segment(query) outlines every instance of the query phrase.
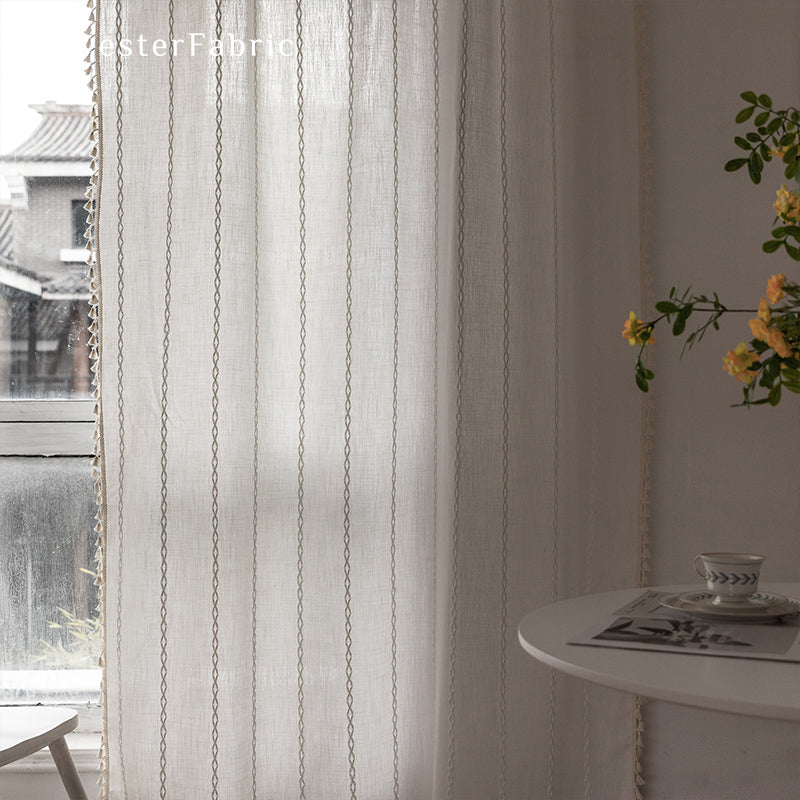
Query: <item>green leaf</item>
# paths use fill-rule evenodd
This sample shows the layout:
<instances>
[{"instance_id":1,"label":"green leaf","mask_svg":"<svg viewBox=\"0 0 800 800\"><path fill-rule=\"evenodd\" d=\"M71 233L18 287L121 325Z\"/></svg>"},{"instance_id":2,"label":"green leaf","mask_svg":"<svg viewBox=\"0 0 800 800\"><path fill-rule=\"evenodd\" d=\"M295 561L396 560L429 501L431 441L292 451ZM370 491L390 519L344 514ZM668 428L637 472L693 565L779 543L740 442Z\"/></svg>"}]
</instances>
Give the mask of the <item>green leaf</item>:
<instances>
[{"instance_id":1,"label":"green leaf","mask_svg":"<svg viewBox=\"0 0 800 800\"><path fill-rule=\"evenodd\" d=\"M670 314L678 312L679 308L674 303L667 301L661 301L655 304L655 309L661 313Z\"/></svg>"},{"instance_id":2,"label":"green leaf","mask_svg":"<svg viewBox=\"0 0 800 800\"><path fill-rule=\"evenodd\" d=\"M686 319L680 314L676 319L673 325L672 331L673 335L678 336L682 334L685 328L686 324Z\"/></svg>"},{"instance_id":3,"label":"green leaf","mask_svg":"<svg viewBox=\"0 0 800 800\"><path fill-rule=\"evenodd\" d=\"M637 357L635 371L636 376L646 382L650 380L654 377L653 371L646 368L640 357Z\"/></svg>"},{"instance_id":4,"label":"green leaf","mask_svg":"<svg viewBox=\"0 0 800 800\"><path fill-rule=\"evenodd\" d=\"M744 150L751 150L752 148L749 142L744 138L740 136L736 136L734 140L735 144L740 148Z\"/></svg>"},{"instance_id":5,"label":"green leaf","mask_svg":"<svg viewBox=\"0 0 800 800\"><path fill-rule=\"evenodd\" d=\"M754 184L759 184L761 180L761 172L760 163L755 161L751 157L748 161L748 170L749 176L751 180Z\"/></svg>"},{"instance_id":6,"label":"green leaf","mask_svg":"<svg viewBox=\"0 0 800 800\"><path fill-rule=\"evenodd\" d=\"M759 101L755 93L751 91L746 91L741 93L740 97L746 102L754 105Z\"/></svg>"},{"instance_id":7,"label":"green leaf","mask_svg":"<svg viewBox=\"0 0 800 800\"><path fill-rule=\"evenodd\" d=\"M762 246L762 250L766 253L773 253L786 243L779 239L774 239L764 242ZM773 231L773 235L776 233Z\"/></svg>"},{"instance_id":8,"label":"green leaf","mask_svg":"<svg viewBox=\"0 0 800 800\"><path fill-rule=\"evenodd\" d=\"M772 135L781 127L782 121L780 117L776 117L766 125L768 134Z\"/></svg>"},{"instance_id":9,"label":"green leaf","mask_svg":"<svg viewBox=\"0 0 800 800\"><path fill-rule=\"evenodd\" d=\"M777 383L770 391L768 397L768 401L771 406L776 406L779 404L781 397L781 384Z\"/></svg>"},{"instance_id":10,"label":"green leaf","mask_svg":"<svg viewBox=\"0 0 800 800\"><path fill-rule=\"evenodd\" d=\"M800 374L798 374L797 370L793 370L784 368L782 372L784 383L791 384L796 386L800 386Z\"/></svg>"},{"instance_id":11,"label":"green leaf","mask_svg":"<svg viewBox=\"0 0 800 800\"><path fill-rule=\"evenodd\" d=\"M780 375L781 369L780 361L778 356L775 355L766 361L764 369L769 376L772 382Z\"/></svg>"},{"instance_id":12,"label":"green leaf","mask_svg":"<svg viewBox=\"0 0 800 800\"><path fill-rule=\"evenodd\" d=\"M735 119L736 123L742 123L748 120L752 115L755 109L755 105L751 105L742 109L742 110L738 112Z\"/></svg>"},{"instance_id":13,"label":"green leaf","mask_svg":"<svg viewBox=\"0 0 800 800\"><path fill-rule=\"evenodd\" d=\"M787 147L795 141L796 137L796 133L792 132L786 132L780 139L778 144L782 147Z\"/></svg>"},{"instance_id":14,"label":"green leaf","mask_svg":"<svg viewBox=\"0 0 800 800\"><path fill-rule=\"evenodd\" d=\"M770 111L761 111L755 118L754 123L756 127L764 126L769 119L770 115Z\"/></svg>"},{"instance_id":15,"label":"green leaf","mask_svg":"<svg viewBox=\"0 0 800 800\"><path fill-rule=\"evenodd\" d=\"M738 170L745 166L748 162L748 158L739 158L730 160L726 163L724 167L725 171L729 172L733 172Z\"/></svg>"},{"instance_id":16,"label":"green leaf","mask_svg":"<svg viewBox=\"0 0 800 800\"><path fill-rule=\"evenodd\" d=\"M785 246L786 251L792 259L796 261L800 261L800 248L787 244Z\"/></svg>"},{"instance_id":17,"label":"green leaf","mask_svg":"<svg viewBox=\"0 0 800 800\"><path fill-rule=\"evenodd\" d=\"M761 137L756 133L751 131L746 134L746 139L751 142L756 143L756 144L761 142Z\"/></svg>"},{"instance_id":18,"label":"green leaf","mask_svg":"<svg viewBox=\"0 0 800 800\"><path fill-rule=\"evenodd\" d=\"M638 387L641 391L645 393L649 391L649 386L647 380L641 375L637 373L635 376L636 383Z\"/></svg>"},{"instance_id":19,"label":"green leaf","mask_svg":"<svg viewBox=\"0 0 800 800\"><path fill-rule=\"evenodd\" d=\"M760 105L768 108L772 108L772 101L769 95L762 94L758 96L757 100Z\"/></svg>"}]
</instances>

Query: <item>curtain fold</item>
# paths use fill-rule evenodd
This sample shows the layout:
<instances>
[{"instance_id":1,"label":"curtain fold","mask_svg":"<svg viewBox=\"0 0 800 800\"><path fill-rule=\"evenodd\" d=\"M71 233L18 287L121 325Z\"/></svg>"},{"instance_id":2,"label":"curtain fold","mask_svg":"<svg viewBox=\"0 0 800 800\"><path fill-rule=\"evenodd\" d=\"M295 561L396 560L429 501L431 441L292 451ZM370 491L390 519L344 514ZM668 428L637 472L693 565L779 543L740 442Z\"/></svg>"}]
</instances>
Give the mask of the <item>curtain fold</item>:
<instances>
[{"instance_id":1,"label":"curtain fold","mask_svg":"<svg viewBox=\"0 0 800 800\"><path fill-rule=\"evenodd\" d=\"M552 675L522 652L515 629L525 612L559 597L634 583L637 567L639 442L623 434L639 399L615 393L629 365L608 362L604 353L618 345L620 318L612 299L638 277L635 53L632 8L620 3L467 2L219 2L95 0L94 74L99 151L95 232L98 303L105 689L104 793L107 798L485 798L633 796L631 699Z\"/></svg>"}]
</instances>

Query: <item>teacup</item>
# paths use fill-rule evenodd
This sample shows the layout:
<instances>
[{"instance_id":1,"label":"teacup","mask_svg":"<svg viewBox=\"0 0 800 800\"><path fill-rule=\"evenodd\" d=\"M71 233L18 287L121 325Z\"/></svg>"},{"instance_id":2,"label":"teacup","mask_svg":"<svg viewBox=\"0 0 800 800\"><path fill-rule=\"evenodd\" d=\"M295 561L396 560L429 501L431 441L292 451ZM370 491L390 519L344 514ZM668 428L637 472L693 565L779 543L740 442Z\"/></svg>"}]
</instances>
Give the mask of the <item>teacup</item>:
<instances>
[{"instance_id":1,"label":"teacup","mask_svg":"<svg viewBox=\"0 0 800 800\"><path fill-rule=\"evenodd\" d=\"M755 554L730 552L710 552L698 555L694 562L696 572L706 580L708 591L714 595L713 603L717 604L746 602L747 598L757 592L761 566L765 556ZM702 561L702 568L698 563Z\"/></svg>"}]
</instances>

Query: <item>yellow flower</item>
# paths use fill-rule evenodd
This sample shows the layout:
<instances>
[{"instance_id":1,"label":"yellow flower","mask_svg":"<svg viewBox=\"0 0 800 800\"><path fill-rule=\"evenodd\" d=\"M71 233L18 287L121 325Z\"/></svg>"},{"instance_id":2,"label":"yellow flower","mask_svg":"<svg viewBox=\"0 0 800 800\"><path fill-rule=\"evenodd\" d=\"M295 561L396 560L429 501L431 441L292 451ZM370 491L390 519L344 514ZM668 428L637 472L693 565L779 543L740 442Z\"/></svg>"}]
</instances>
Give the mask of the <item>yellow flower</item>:
<instances>
[{"instance_id":1,"label":"yellow flower","mask_svg":"<svg viewBox=\"0 0 800 800\"><path fill-rule=\"evenodd\" d=\"M769 324L771 320L771 310L769 305L767 301L763 298L759 301L758 312L758 317L766 323Z\"/></svg>"},{"instance_id":2,"label":"yellow flower","mask_svg":"<svg viewBox=\"0 0 800 800\"><path fill-rule=\"evenodd\" d=\"M792 351L786 342L783 333L779 330L775 328L769 328L766 342L777 354L783 358L790 358L792 355Z\"/></svg>"},{"instance_id":3,"label":"yellow flower","mask_svg":"<svg viewBox=\"0 0 800 800\"><path fill-rule=\"evenodd\" d=\"M793 223L800 220L800 195L790 190L783 184L777 191L777 198L773 205L774 208L780 217L786 222Z\"/></svg>"},{"instance_id":4,"label":"yellow flower","mask_svg":"<svg viewBox=\"0 0 800 800\"><path fill-rule=\"evenodd\" d=\"M786 279L784 274L779 274L777 275L772 275L768 282L766 294L767 298L770 303L778 303L785 295L783 289Z\"/></svg>"},{"instance_id":5,"label":"yellow flower","mask_svg":"<svg viewBox=\"0 0 800 800\"><path fill-rule=\"evenodd\" d=\"M784 358L788 358L792 356L792 351L786 341L782 332L778 328L768 326L761 315L761 305L759 305L759 318L749 320L749 325L754 338L765 342L780 356Z\"/></svg>"},{"instance_id":6,"label":"yellow flower","mask_svg":"<svg viewBox=\"0 0 800 800\"><path fill-rule=\"evenodd\" d=\"M752 351L748 351L747 346L744 342L740 342L738 346L733 350L729 350L727 355L723 359L723 369L736 378L739 382L751 383L758 374L758 370L751 369L754 363L759 361L759 355Z\"/></svg>"},{"instance_id":7,"label":"yellow flower","mask_svg":"<svg viewBox=\"0 0 800 800\"><path fill-rule=\"evenodd\" d=\"M770 154L785 161L785 155L788 150L796 144L792 143L793 144L783 146L779 149L771 149Z\"/></svg>"},{"instance_id":8,"label":"yellow flower","mask_svg":"<svg viewBox=\"0 0 800 800\"><path fill-rule=\"evenodd\" d=\"M655 343L655 339L651 334L651 326L645 325L637 317L635 312L631 311L622 331L622 336L628 340L631 346L637 345L641 346L647 343Z\"/></svg>"},{"instance_id":9,"label":"yellow flower","mask_svg":"<svg viewBox=\"0 0 800 800\"><path fill-rule=\"evenodd\" d=\"M770 330L761 317L749 320L749 325L754 338L767 342L770 334Z\"/></svg>"}]
</instances>

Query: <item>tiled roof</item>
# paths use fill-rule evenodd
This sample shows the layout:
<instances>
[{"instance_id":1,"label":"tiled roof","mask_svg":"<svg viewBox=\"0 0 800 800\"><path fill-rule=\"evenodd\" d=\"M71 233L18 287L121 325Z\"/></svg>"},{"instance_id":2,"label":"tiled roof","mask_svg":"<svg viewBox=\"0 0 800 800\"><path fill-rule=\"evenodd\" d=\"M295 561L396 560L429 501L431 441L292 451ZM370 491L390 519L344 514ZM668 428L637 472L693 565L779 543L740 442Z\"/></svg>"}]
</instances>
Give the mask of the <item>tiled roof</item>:
<instances>
[{"instance_id":1,"label":"tiled roof","mask_svg":"<svg viewBox=\"0 0 800 800\"><path fill-rule=\"evenodd\" d=\"M67 334L70 326L71 310L75 301L86 303L77 307L87 310L91 290L87 270L70 270L64 274L53 279L47 279L0 257L0 267L39 283L41 290L41 300L36 304L35 317L37 337L42 340L56 340ZM15 340L27 339L30 314L31 293L13 288L13 283L7 286L0 282L0 291L10 304L11 338Z\"/></svg>"},{"instance_id":2,"label":"tiled roof","mask_svg":"<svg viewBox=\"0 0 800 800\"><path fill-rule=\"evenodd\" d=\"M9 259L0 256L0 268L6 270L6 276L0 278L0 288L15 294L19 291L27 295L35 290L36 295L40 295L42 300L64 301L71 300L89 300L91 296L91 283L86 268L68 270L62 274L55 277L49 277L41 275L32 270L19 266ZM32 288L21 285L13 279L15 274L37 285Z\"/></svg>"},{"instance_id":3,"label":"tiled roof","mask_svg":"<svg viewBox=\"0 0 800 800\"><path fill-rule=\"evenodd\" d=\"M32 280L41 285L43 279L39 274L32 270L23 267L13 262L10 258L0 255L0 267L13 273L15 273L25 278Z\"/></svg>"},{"instance_id":4,"label":"tiled roof","mask_svg":"<svg viewBox=\"0 0 800 800\"><path fill-rule=\"evenodd\" d=\"M0 206L0 256L13 260L13 212L11 206Z\"/></svg>"},{"instance_id":5,"label":"tiled roof","mask_svg":"<svg viewBox=\"0 0 800 800\"><path fill-rule=\"evenodd\" d=\"M90 159L91 143L89 138L91 130L90 106L80 105L63 105L51 102L45 104L29 106L41 114L41 118L37 127L25 141L10 152L0 157L1 161L86 161Z\"/></svg>"},{"instance_id":6,"label":"tiled roof","mask_svg":"<svg viewBox=\"0 0 800 800\"><path fill-rule=\"evenodd\" d=\"M72 309L70 303L54 302L40 302L36 308L34 320L36 327L37 339L42 340L59 340L68 334L71 326L71 313ZM25 340L29 333L28 328L30 317L28 300L11 300L11 336L12 340Z\"/></svg>"},{"instance_id":7,"label":"tiled roof","mask_svg":"<svg viewBox=\"0 0 800 800\"><path fill-rule=\"evenodd\" d=\"M55 296L61 299L89 299L91 295L90 281L86 270L71 270L44 283L42 298L49 299Z\"/></svg>"}]
</instances>

